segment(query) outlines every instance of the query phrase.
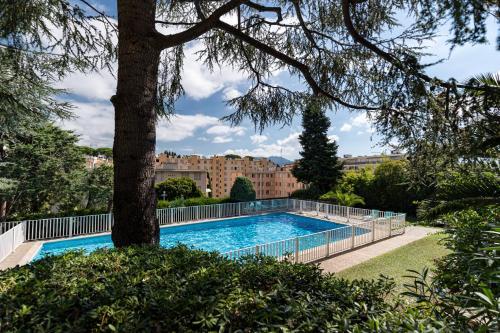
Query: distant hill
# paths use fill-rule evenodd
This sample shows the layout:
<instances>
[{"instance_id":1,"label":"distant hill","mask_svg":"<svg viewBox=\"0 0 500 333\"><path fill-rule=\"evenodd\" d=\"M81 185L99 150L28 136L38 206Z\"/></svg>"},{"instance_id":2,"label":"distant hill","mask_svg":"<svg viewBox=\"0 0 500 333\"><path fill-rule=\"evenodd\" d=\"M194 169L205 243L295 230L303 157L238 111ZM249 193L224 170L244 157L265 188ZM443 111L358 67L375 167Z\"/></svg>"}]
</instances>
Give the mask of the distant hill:
<instances>
[{"instance_id":1,"label":"distant hill","mask_svg":"<svg viewBox=\"0 0 500 333\"><path fill-rule=\"evenodd\" d=\"M276 164L280 166L282 166L286 164L292 163L292 161L282 157L276 156L271 156L267 158Z\"/></svg>"}]
</instances>

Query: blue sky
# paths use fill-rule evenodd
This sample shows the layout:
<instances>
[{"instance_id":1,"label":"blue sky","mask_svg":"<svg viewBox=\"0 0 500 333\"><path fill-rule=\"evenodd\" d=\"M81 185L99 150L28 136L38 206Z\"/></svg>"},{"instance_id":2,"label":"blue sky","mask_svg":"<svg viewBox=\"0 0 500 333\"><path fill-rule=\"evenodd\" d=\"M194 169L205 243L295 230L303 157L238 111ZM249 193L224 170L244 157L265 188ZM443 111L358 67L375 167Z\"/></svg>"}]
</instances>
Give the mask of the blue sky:
<instances>
[{"instance_id":1,"label":"blue sky","mask_svg":"<svg viewBox=\"0 0 500 333\"><path fill-rule=\"evenodd\" d=\"M177 103L177 114L170 121L164 120L160 121L157 127L157 151L172 150L182 154L194 154L207 155L231 153L259 156L281 155L286 158L293 159L298 158L300 149L297 138L301 130L300 117L295 118L290 126L275 126L266 128L261 134L255 131L253 125L248 120L236 127L220 122L220 118L231 113L231 109L225 105L224 99L245 91L247 83L241 74L229 68L223 68L211 73L196 61L193 54L198 46L193 44L187 48L183 79L186 95ZM58 85L73 92L67 97L74 105L76 118L62 123L63 128L74 130L81 138L81 143L95 147L112 146L113 134L113 109L109 99L114 92L116 82L108 72L85 74L78 73L68 76ZM496 72L500 70L500 58L495 46L497 27L493 19L488 22L488 44L455 48L448 59L449 48L446 44L447 30L443 29L442 36L430 42L428 52L437 55L424 60L448 58L445 62L428 69L427 73L444 79L452 77L461 80L478 73L489 72ZM360 112L350 113L343 109L335 113L327 112L332 124L329 134L339 144L339 155L347 154L362 155L384 152L390 149L378 146L378 136L373 131L364 113ZM114 1L94 1L95 5L113 16L116 11ZM277 81L288 79L287 73L282 73L273 79Z\"/></svg>"}]
</instances>

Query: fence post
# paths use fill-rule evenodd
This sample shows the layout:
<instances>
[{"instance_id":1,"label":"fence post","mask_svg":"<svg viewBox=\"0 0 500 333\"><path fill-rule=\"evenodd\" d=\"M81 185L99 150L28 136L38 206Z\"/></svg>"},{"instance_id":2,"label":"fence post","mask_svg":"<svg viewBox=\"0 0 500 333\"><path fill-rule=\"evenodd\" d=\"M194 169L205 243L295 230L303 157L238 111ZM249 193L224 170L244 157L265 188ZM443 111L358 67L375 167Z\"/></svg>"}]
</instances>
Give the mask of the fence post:
<instances>
[{"instance_id":1,"label":"fence post","mask_svg":"<svg viewBox=\"0 0 500 333\"><path fill-rule=\"evenodd\" d=\"M295 263L298 263L299 261L299 239L297 236L295 239Z\"/></svg>"},{"instance_id":2,"label":"fence post","mask_svg":"<svg viewBox=\"0 0 500 333\"><path fill-rule=\"evenodd\" d=\"M319 203L316 203L316 215L319 216Z\"/></svg>"},{"instance_id":3,"label":"fence post","mask_svg":"<svg viewBox=\"0 0 500 333\"><path fill-rule=\"evenodd\" d=\"M72 237L73 233L73 227L74 221L74 217L70 217L69 224L69 237Z\"/></svg>"},{"instance_id":4,"label":"fence post","mask_svg":"<svg viewBox=\"0 0 500 333\"><path fill-rule=\"evenodd\" d=\"M196 206L196 217L195 215L196 220L197 220L201 219L199 217L199 206Z\"/></svg>"},{"instance_id":5,"label":"fence post","mask_svg":"<svg viewBox=\"0 0 500 333\"><path fill-rule=\"evenodd\" d=\"M389 237L393 236L392 235L392 217L393 216L389 217Z\"/></svg>"},{"instance_id":6,"label":"fence post","mask_svg":"<svg viewBox=\"0 0 500 333\"><path fill-rule=\"evenodd\" d=\"M376 241L375 240L375 220L372 220L372 242Z\"/></svg>"},{"instance_id":7,"label":"fence post","mask_svg":"<svg viewBox=\"0 0 500 333\"><path fill-rule=\"evenodd\" d=\"M355 226L353 225L351 225L351 235L352 233L351 240L352 238L351 244L351 248L354 248L355 244Z\"/></svg>"},{"instance_id":8,"label":"fence post","mask_svg":"<svg viewBox=\"0 0 500 333\"><path fill-rule=\"evenodd\" d=\"M14 251L15 247L15 229L17 226L16 224L16 226L10 229L11 233L12 233L11 250L10 252L12 253Z\"/></svg>"},{"instance_id":9,"label":"fence post","mask_svg":"<svg viewBox=\"0 0 500 333\"><path fill-rule=\"evenodd\" d=\"M325 234L326 242L326 253L325 257L328 257L330 253L330 232L328 231L326 231L326 236Z\"/></svg>"},{"instance_id":10,"label":"fence post","mask_svg":"<svg viewBox=\"0 0 500 333\"><path fill-rule=\"evenodd\" d=\"M347 221L349 224L350 220L350 207L347 207Z\"/></svg>"},{"instance_id":11,"label":"fence post","mask_svg":"<svg viewBox=\"0 0 500 333\"><path fill-rule=\"evenodd\" d=\"M220 210L221 206L222 205L218 205L217 209L218 207L218 218L221 218L221 208Z\"/></svg>"}]
</instances>

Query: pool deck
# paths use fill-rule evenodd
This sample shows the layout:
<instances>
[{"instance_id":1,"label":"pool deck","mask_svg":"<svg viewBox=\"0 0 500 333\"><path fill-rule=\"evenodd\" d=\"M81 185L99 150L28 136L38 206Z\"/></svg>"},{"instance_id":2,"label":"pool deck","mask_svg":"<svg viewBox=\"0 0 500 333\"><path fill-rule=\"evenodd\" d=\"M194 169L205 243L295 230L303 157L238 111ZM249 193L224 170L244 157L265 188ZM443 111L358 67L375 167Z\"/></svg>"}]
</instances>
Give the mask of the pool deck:
<instances>
[{"instance_id":1,"label":"pool deck","mask_svg":"<svg viewBox=\"0 0 500 333\"><path fill-rule=\"evenodd\" d=\"M339 272L346 269L403 246L425 237L431 234L441 231L442 229L433 228L418 226L407 226L404 234L386 239L358 248L352 250L324 260L319 263L320 267L324 272L331 273Z\"/></svg>"},{"instance_id":2,"label":"pool deck","mask_svg":"<svg viewBox=\"0 0 500 333\"><path fill-rule=\"evenodd\" d=\"M2 261L0 263L0 271L7 269L12 268L19 265L20 266L24 265L30 262L31 260L36 254L41 246L42 246L43 242L39 241L32 242L26 242L17 247L16 250L9 255Z\"/></svg>"}]
</instances>

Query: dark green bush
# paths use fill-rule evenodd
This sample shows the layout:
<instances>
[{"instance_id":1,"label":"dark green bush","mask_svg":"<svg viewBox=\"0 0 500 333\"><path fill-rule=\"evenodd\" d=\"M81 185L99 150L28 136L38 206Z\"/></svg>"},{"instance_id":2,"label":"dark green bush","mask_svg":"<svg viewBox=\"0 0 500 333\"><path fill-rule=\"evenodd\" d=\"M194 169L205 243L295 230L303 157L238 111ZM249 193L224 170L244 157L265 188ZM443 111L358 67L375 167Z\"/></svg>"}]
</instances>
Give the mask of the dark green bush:
<instances>
[{"instance_id":1,"label":"dark green bush","mask_svg":"<svg viewBox=\"0 0 500 333\"><path fill-rule=\"evenodd\" d=\"M295 191L291 193L290 197L292 198L304 200L317 200L323 193L320 192L315 186L311 185L309 188L305 189L300 189Z\"/></svg>"},{"instance_id":2,"label":"dark green bush","mask_svg":"<svg viewBox=\"0 0 500 333\"><path fill-rule=\"evenodd\" d=\"M32 264L0 273L0 332L21 331L100 332L109 331L132 332L163 332L234 331L238 329L249 332L294 330L298 332L338 330L342 331L365 325L367 320L388 310L384 298L392 287L392 283L384 280L374 282L360 281L350 282L322 274L316 266L299 264L279 263L269 258L250 258L237 262L228 260L217 254L179 247L170 249L152 247L99 250L87 256L73 252L40 260Z\"/></svg>"},{"instance_id":3,"label":"dark green bush","mask_svg":"<svg viewBox=\"0 0 500 333\"><path fill-rule=\"evenodd\" d=\"M48 218L62 217L73 216L83 216L88 215L105 214L110 212L105 209L74 209L76 210L63 211L56 213L42 213L20 214L16 214L8 217L7 221L13 221L32 220Z\"/></svg>"},{"instance_id":4,"label":"dark green bush","mask_svg":"<svg viewBox=\"0 0 500 333\"><path fill-rule=\"evenodd\" d=\"M444 245L453 252L438 260L431 279L427 271L421 272L413 272L415 278L415 283L409 286L408 295L416 297L419 301L419 308L431 310L431 314L445 319L457 327L462 327L462 331L497 332L499 327L500 264L498 253L500 249L500 205L476 210L466 210L453 213L444 217L447 236L444 240Z\"/></svg>"},{"instance_id":5,"label":"dark green bush","mask_svg":"<svg viewBox=\"0 0 500 333\"><path fill-rule=\"evenodd\" d=\"M250 257L237 261L231 261L216 253L210 253L180 246L170 249L151 247L132 247L120 249L100 249L87 256L78 251L46 258L28 265L0 272L0 332L9 332L244 332L395 332L412 331L417 332L456 331L426 309L404 308L385 302L395 283L382 277L375 281L347 281L322 272L317 266L276 261L267 257Z\"/></svg>"},{"instance_id":6,"label":"dark green bush","mask_svg":"<svg viewBox=\"0 0 500 333\"><path fill-rule=\"evenodd\" d=\"M230 199L234 202L239 202L252 201L256 200L256 193L253 187L252 183L248 178L244 177L237 177L231 189L230 194Z\"/></svg>"},{"instance_id":7,"label":"dark green bush","mask_svg":"<svg viewBox=\"0 0 500 333\"><path fill-rule=\"evenodd\" d=\"M173 200L181 198L186 198L201 197L204 195L201 191L197 186L195 181L188 177L179 177L177 178L171 178L159 183L155 185L156 194L158 199L163 199L163 195L165 195L165 200Z\"/></svg>"},{"instance_id":8,"label":"dark green bush","mask_svg":"<svg viewBox=\"0 0 500 333\"><path fill-rule=\"evenodd\" d=\"M163 208L182 207L195 206L206 205L219 204L231 202L230 198L218 198L202 197L198 197L200 198L178 199L171 201L159 200L158 203L157 208Z\"/></svg>"}]
</instances>

